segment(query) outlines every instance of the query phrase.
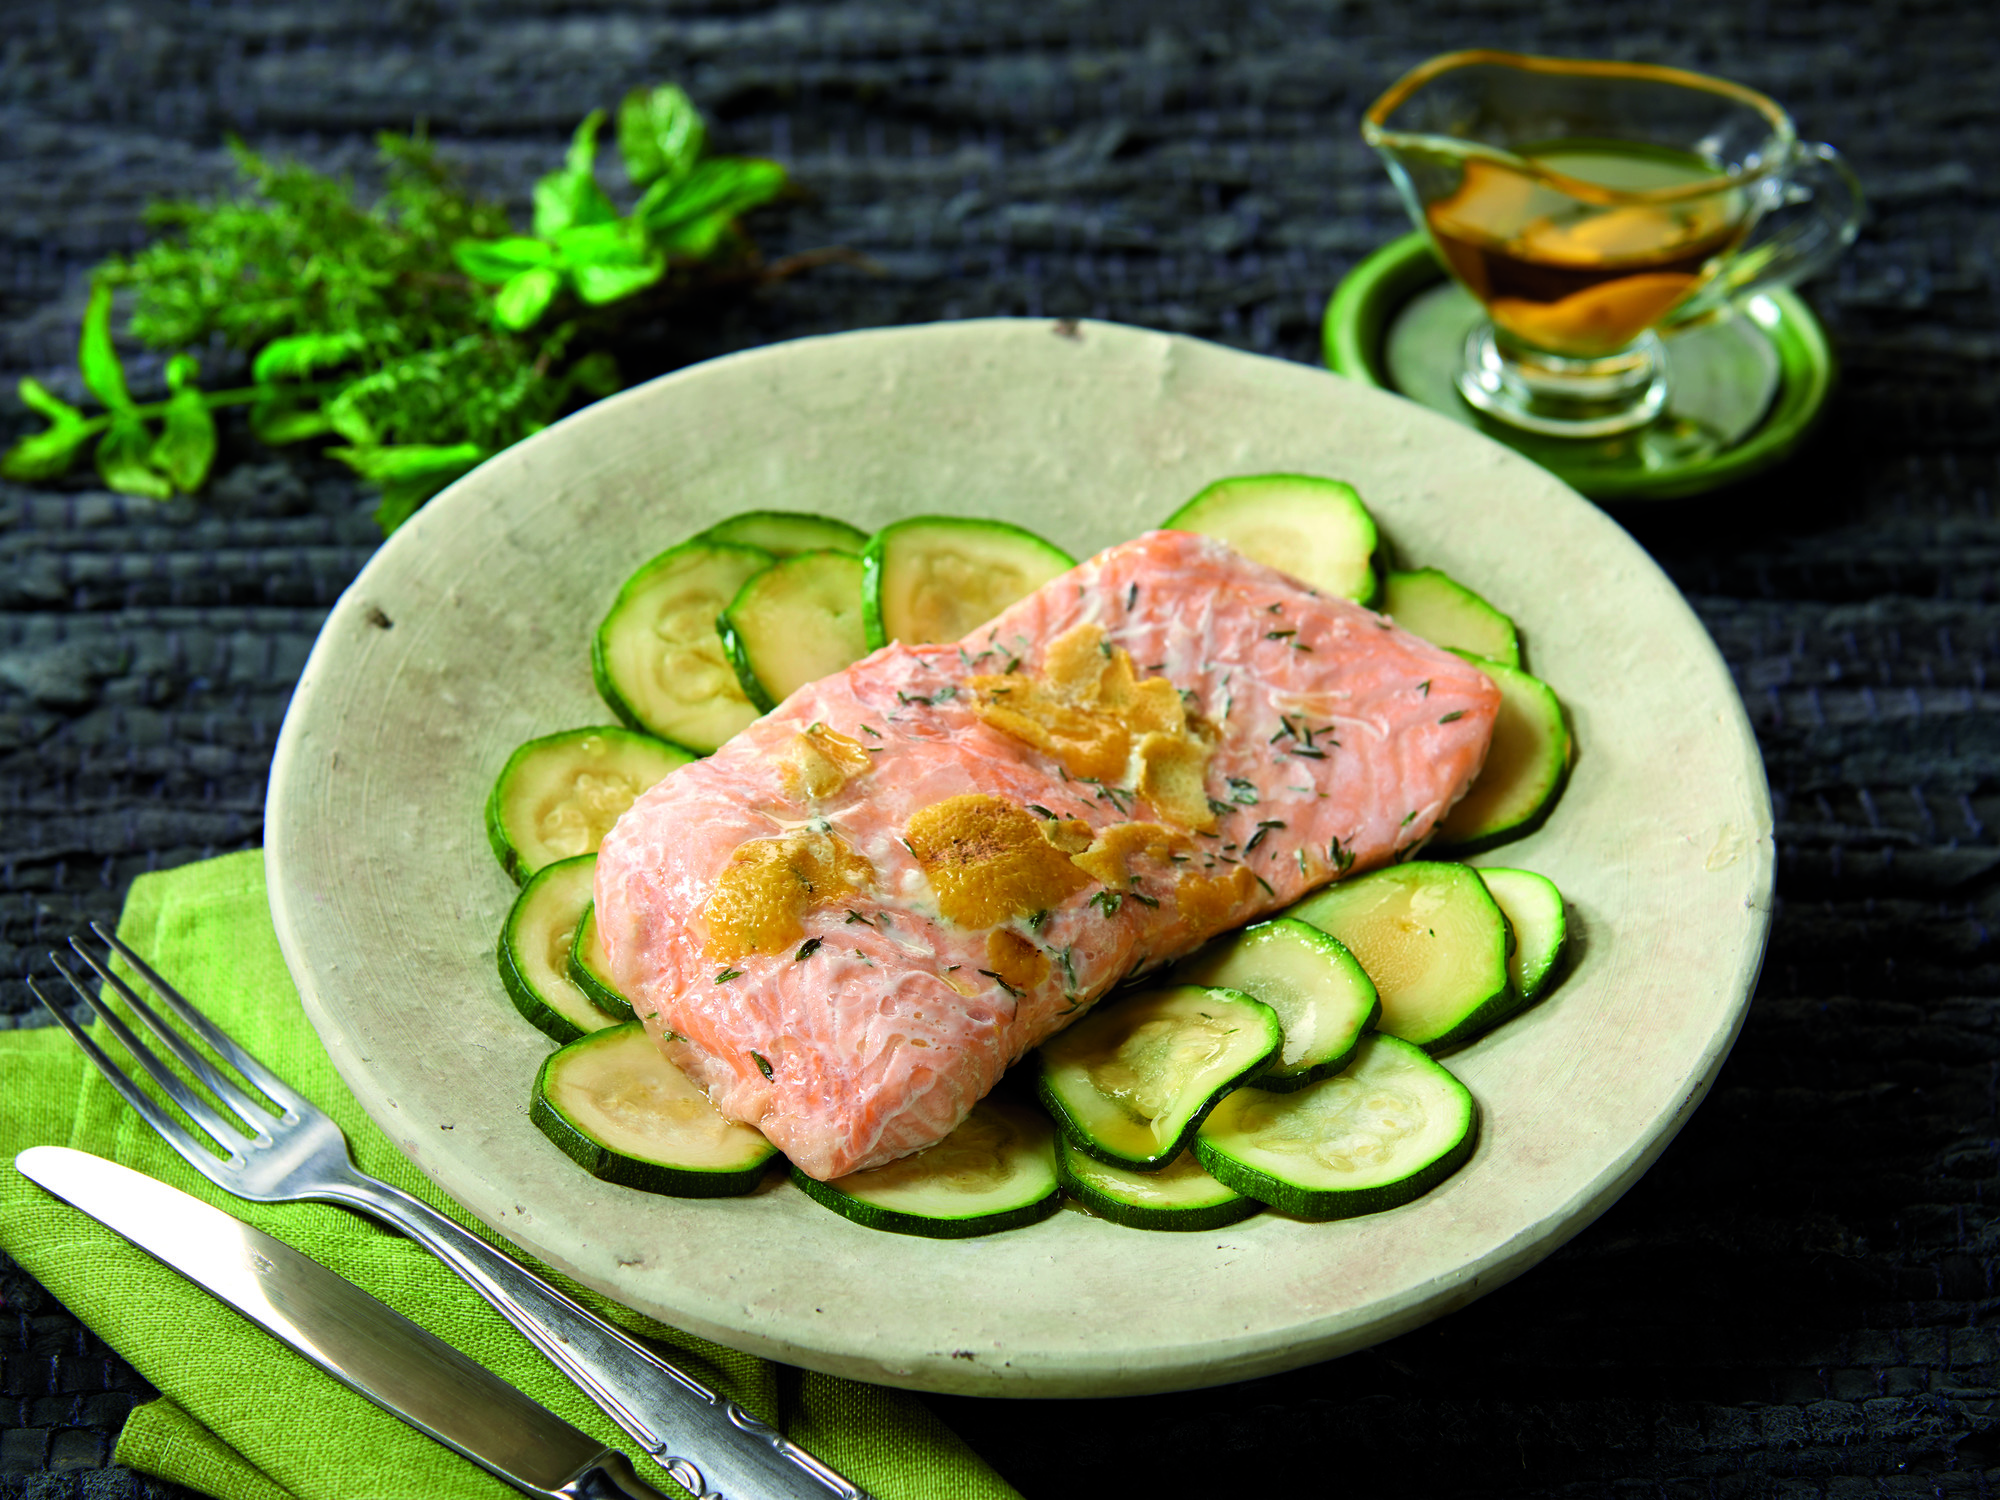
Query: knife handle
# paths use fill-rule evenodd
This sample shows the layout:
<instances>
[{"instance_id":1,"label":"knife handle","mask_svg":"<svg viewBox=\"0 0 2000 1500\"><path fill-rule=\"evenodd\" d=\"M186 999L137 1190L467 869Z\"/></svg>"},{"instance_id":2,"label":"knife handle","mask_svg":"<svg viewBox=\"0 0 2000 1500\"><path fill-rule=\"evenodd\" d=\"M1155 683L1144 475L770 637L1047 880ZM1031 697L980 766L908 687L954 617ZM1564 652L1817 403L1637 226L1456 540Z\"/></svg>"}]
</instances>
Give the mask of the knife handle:
<instances>
[{"instance_id":1,"label":"knife handle","mask_svg":"<svg viewBox=\"0 0 2000 1500\"><path fill-rule=\"evenodd\" d=\"M431 1250L566 1373L626 1434L700 1500L870 1500L866 1492L783 1437L776 1429L665 1361L507 1256L419 1200L349 1167L315 1196L370 1214L407 1234ZM643 1500L652 1491L624 1491Z\"/></svg>"}]
</instances>

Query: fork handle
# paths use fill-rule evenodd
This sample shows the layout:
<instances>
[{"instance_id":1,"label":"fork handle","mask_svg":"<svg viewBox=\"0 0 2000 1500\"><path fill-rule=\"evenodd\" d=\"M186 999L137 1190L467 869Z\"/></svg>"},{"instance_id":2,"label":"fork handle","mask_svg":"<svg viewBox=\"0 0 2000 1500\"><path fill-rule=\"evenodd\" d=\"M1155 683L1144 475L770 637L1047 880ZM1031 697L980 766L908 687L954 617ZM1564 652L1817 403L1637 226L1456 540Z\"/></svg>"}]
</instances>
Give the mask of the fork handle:
<instances>
[{"instance_id":1,"label":"fork handle","mask_svg":"<svg viewBox=\"0 0 2000 1500\"><path fill-rule=\"evenodd\" d=\"M314 1195L362 1211L404 1232L431 1250L565 1372L626 1433L699 1500L869 1500L866 1492L783 1437L778 1430L676 1368L515 1261L413 1196L352 1169Z\"/></svg>"}]
</instances>

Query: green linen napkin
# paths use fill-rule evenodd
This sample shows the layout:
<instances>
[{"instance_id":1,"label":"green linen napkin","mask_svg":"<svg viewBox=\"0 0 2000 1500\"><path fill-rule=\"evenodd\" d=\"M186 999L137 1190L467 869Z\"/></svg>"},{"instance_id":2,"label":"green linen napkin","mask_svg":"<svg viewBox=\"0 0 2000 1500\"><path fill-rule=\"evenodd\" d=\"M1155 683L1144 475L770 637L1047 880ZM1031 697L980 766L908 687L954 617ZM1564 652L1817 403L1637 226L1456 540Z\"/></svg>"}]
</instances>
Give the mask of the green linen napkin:
<instances>
[{"instance_id":1,"label":"green linen napkin","mask_svg":"<svg viewBox=\"0 0 2000 1500\"><path fill-rule=\"evenodd\" d=\"M117 1161L195 1194L299 1248L416 1321L574 1425L630 1455L634 1446L519 1334L422 1247L339 1208L314 1204L251 1205L222 1193L179 1159L121 1100L58 1029L0 1032L0 1245L164 1394L128 1418L114 1461L227 1500L342 1500L386 1496L500 1500L513 1490L374 1407L110 1231L15 1172L13 1156L31 1144L64 1144ZM439 1193L368 1119L338 1077L305 1017L270 925L261 851L250 851L143 877L132 886L119 934L250 1050L341 1124L360 1169L406 1189L480 1234L487 1232ZM557 1276L551 1279L601 1315L667 1347L675 1359L886 1500L1004 1500L1018 1496L911 1394L779 1367L663 1326ZM639 1459L640 1473L668 1494L682 1494L656 1465Z\"/></svg>"}]
</instances>

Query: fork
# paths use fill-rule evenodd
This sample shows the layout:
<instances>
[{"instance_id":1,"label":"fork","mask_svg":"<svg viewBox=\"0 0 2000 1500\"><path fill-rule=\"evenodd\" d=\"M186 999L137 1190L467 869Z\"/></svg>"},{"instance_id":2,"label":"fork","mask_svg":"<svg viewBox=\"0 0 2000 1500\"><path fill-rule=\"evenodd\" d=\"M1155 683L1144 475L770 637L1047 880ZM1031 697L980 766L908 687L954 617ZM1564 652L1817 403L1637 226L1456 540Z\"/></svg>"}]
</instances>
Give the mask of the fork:
<instances>
[{"instance_id":1,"label":"fork","mask_svg":"<svg viewBox=\"0 0 2000 1500\"><path fill-rule=\"evenodd\" d=\"M30 988L122 1097L189 1164L227 1192L253 1202L327 1201L378 1219L430 1249L567 1374L617 1425L699 1500L868 1500L866 1493L767 1424L628 1337L514 1260L409 1194L356 1169L339 1126L227 1035L100 922L90 930L138 974L172 1013L281 1112L277 1114L220 1072L77 937L68 945L104 985L116 991L163 1047L235 1117L232 1121L189 1087L57 953L49 954L58 971L162 1092L226 1153L220 1158L135 1083L63 1009L30 980Z\"/></svg>"}]
</instances>

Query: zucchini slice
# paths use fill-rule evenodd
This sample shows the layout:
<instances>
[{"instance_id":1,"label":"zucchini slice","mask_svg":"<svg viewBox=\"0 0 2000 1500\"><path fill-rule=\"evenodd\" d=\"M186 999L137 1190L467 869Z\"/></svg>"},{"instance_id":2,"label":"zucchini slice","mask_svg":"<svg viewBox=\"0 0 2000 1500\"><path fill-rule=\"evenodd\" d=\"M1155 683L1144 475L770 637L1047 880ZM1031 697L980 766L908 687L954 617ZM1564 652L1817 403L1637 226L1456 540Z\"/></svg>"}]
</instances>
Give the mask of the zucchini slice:
<instances>
[{"instance_id":1,"label":"zucchini slice","mask_svg":"<svg viewBox=\"0 0 2000 1500\"><path fill-rule=\"evenodd\" d=\"M1409 571L1389 571L1384 580L1382 593L1375 607L1402 628L1434 644L1520 668L1519 635L1513 621L1486 600L1435 568Z\"/></svg>"},{"instance_id":2,"label":"zucchini slice","mask_svg":"<svg viewBox=\"0 0 2000 1500\"><path fill-rule=\"evenodd\" d=\"M1128 1227L1167 1231L1203 1231L1231 1225L1262 1210L1259 1202L1215 1180L1187 1150L1158 1172L1142 1173L1104 1163L1086 1155L1065 1138L1059 1142L1058 1170L1063 1189L1096 1215Z\"/></svg>"},{"instance_id":3,"label":"zucchini slice","mask_svg":"<svg viewBox=\"0 0 2000 1500\"><path fill-rule=\"evenodd\" d=\"M611 981L607 955L602 945L594 915L594 900L587 900L575 927L573 940L565 962L565 976L602 1011L619 1020L631 1020L634 1014L630 1003Z\"/></svg>"},{"instance_id":4,"label":"zucchini slice","mask_svg":"<svg viewBox=\"0 0 2000 1500\"><path fill-rule=\"evenodd\" d=\"M1485 765L1474 783L1436 828L1436 846L1462 854L1475 853L1531 832L1544 821L1560 797L1572 759L1573 744L1559 700L1547 684L1516 668L1460 652L1491 677L1501 689L1502 699Z\"/></svg>"},{"instance_id":5,"label":"zucchini slice","mask_svg":"<svg viewBox=\"0 0 2000 1500\"><path fill-rule=\"evenodd\" d=\"M639 795L693 757L685 749L621 727L599 726L561 732L526 742L512 753L495 782L484 810L489 840L502 865L517 882L556 860L595 853L604 834Z\"/></svg>"},{"instance_id":6,"label":"zucchini slice","mask_svg":"<svg viewBox=\"0 0 2000 1500\"><path fill-rule=\"evenodd\" d=\"M530 1118L558 1147L599 1179L644 1191L684 1197L714 1197L746 1194L756 1187L776 1148L753 1127L726 1119L685 1075L662 1055L639 1021L631 1021L580 1039L547 1056L538 1071L531 1096Z\"/></svg>"},{"instance_id":7,"label":"zucchini slice","mask_svg":"<svg viewBox=\"0 0 2000 1500\"><path fill-rule=\"evenodd\" d=\"M863 607L867 647L872 651L894 640L912 644L954 642L1076 564L1067 553L1020 527L998 521L932 516L898 521L873 535L864 553Z\"/></svg>"},{"instance_id":8,"label":"zucchini slice","mask_svg":"<svg viewBox=\"0 0 2000 1500\"><path fill-rule=\"evenodd\" d=\"M1504 918L1476 871L1462 864L1414 861L1335 883L1297 903L1286 913L1330 933L1348 948L1373 981L1381 1000L1379 1031L1431 1050L1458 1044L1497 1023L1519 1003L1510 983L1508 964L1509 933Z\"/></svg>"},{"instance_id":9,"label":"zucchini slice","mask_svg":"<svg viewBox=\"0 0 2000 1500\"><path fill-rule=\"evenodd\" d=\"M862 615L862 561L846 552L819 550L800 553L754 575L737 591L718 621L724 650L749 701L760 710L768 712L799 687L837 672L868 654Z\"/></svg>"},{"instance_id":10,"label":"zucchini slice","mask_svg":"<svg viewBox=\"0 0 2000 1500\"><path fill-rule=\"evenodd\" d=\"M1333 479L1291 474L1267 474L1226 479L1210 484L1164 521L1163 528L1194 532L1218 538L1249 559L1271 566L1313 587L1367 605L1377 596L1377 554L1379 538L1375 522L1352 486Z\"/></svg>"},{"instance_id":11,"label":"zucchini slice","mask_svg":"<svg viewBox=\"0 0 2000 1500\"><path fill-rule=\"evenodd\" d=\"M1563 900L1556 886L1544 876L1526 870L1497 868L1477 870L1513 932L1514 946L1509 961L1510 981L1523 1003L1539 998L1557 976L1566 941L1566 918Z\"/></svg>"},{"instance_id":12,"label":"zucchini slice","mask_svg":"<svg viewBox=\"0 0 2000 1500\"><path fill-rule=\"evenodd\" d=\"M1267 1071L1254 1080L1256 1088L1277 1092L1290 1091L1341 1071L1350 1060L1364 1032L1374 1025L1382 1009L1375 988L1364 969L1337 939L1301 920L1282 918L1252 926L1208 945L1175 967L1171 976L1174 982L1238 990L1273 1008L1283 1031L1282 1047Z\"/></svg>"},{"instance_id":13,"label":"zucchini slice","mask_svg":"<svg viewBox=\"0 0 2000 1500\"><path fill-rule=\"evenodd\" d=\"M1353 1064L1341 1074L1287 1095L1246 1088L1226 1097L1201 1128L1194 1145L1198 1159L1213 1177L1287 1214L1314 1220L1341 1218L1396 1207L1425 1193L1463 1164L1475 1145L1476 1108L1464 1085L1418 1047L1378 1033L1365 1039Z\"/></svg>"},{"instance_id":14,"label":"zucchini slice","mask_svg":"<svg viewBox=\"0 0 2000 1500\"><path fill-rule=\"evenodd\" d=\"M807 513L762 510L739 513L708 528L695 539L745 545L763 549L781 559L812 550L834 550L858 555L868 542L868 534L841 520Z\"/></svg>"},{"instance_id":15,"label":"zucchini slice","mask_svg":"<svg viewBox=\"0 0 2000 1500\"><path fill-rule=\"evenodd\" d=\"M759 713L742 690L715 628L718 616L750 577L775 563L774 554L759 547L696 539L657 555L628 578L592 640L592 671L599 693L622 721L706 755L756 719Z\"/></svg>"},{"instance_id":16,"label":"zucchini slice","mask_svg":"<svg viewBox=\"0 0 2000 1500\"><path fill-rule=\"evenodd\" d=\"M498 946L498 965L503 987L519 1013L555 1041L566 1043L617 1023L619 1017L602 1009L570 977L567 965L581 917L591 902L596 857L594 853L557 861L540 869L519 892L504 922Z\"/></svg>"},{"instance_id":17,"label":"zucchini slice","mask_svg":"<svg viewBox=\"0 0 2000 1500\"><path fill-rule=\"evenodd\" d=\"M792 1179L810 1198L858 1223L878 1230L934 1238L970 1238L1031 1224L1052 1214L1060 1205L1053 1130L1048 1121L1030 1106L989 1097L976 1104L966 1120L940 1142L899 1160L822 1183L793 1167Z\"/></svg>"},{"instance_id":18,"label":"zucchini slice","mask_svg":"<svg viewBox=\"0 0 2000 1500\"><path fill-rule=\"evenodd\" d=\"M1090 1015L1041 1045L1039 1094L1066 1136L1085 1153L1113 1165L1143 1172L1160 1171L1180 1154L1203 1117L1226 1091L1260 1071L1283 1043L1277 1012L1238 990L1183 985L1144 991Z\"/></svg>"}]
</instances>

